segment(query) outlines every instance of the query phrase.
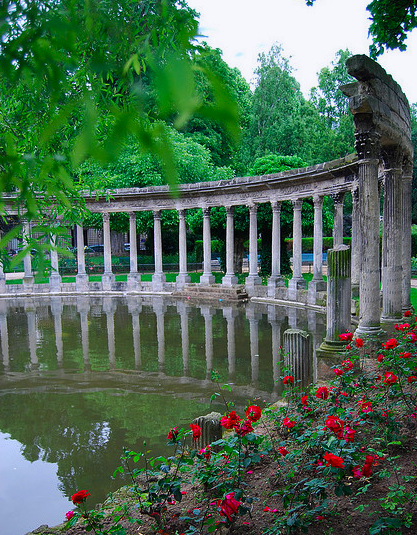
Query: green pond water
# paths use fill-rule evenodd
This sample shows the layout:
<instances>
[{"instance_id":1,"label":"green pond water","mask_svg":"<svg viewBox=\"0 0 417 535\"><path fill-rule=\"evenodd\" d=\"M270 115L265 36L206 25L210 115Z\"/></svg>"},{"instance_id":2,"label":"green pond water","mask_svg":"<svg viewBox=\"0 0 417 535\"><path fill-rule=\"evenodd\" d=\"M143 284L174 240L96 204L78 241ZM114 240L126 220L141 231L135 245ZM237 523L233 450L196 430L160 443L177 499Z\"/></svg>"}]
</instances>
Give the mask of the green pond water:
<instances>
[{"instance_id":1,"label":"green pond water","mask_svg":"<svg viewBox=\"0 0 417 535\"><path fill-rule=\"evenodd\" d=\"M72 297L19 298L0 300L0 513L3 535L22 535L42 524L55 525L63 521L67 511L73 508L70 498L76 490L87 489L91 495L90 506L103 501L107 493L125 483L122 479L111 479L123 448L143 451L144 443L153 456L166 453L166 435L172 426L187 427L194 418L215 410L224 413L224 405L210 405L210 397L218 388L211 380L211 369L217 370L223 382L232 383L230 398L236 402L236 410L243 410L248 401L258 400L260 404L276 401L283 391L280 376L286 364L296 369L296 373L305 383L314 378L313 356L302 363L287 362L281 347L284 331L290 327L310 330L314 345L322 340L325 332L324 317L311 311L260 305L224 307L151 297Z\"/></svg>"}]
</instances>

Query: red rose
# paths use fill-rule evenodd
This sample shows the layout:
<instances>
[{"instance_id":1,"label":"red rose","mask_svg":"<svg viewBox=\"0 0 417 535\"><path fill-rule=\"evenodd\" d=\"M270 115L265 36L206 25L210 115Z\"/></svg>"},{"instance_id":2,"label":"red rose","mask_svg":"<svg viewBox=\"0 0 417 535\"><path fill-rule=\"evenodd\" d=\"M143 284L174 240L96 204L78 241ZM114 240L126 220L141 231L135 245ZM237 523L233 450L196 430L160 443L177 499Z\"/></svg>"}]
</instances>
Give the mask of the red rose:
<instances>
[{"instance_id":1,"label":"red rose","mask_svg":"<svg viewBox=\"0 0 417 535\"><path fill-rule=\"evenodd\" d=\"M339 339L342 341L348 341L346 342L352 341L353 337L353 333L351 332L347 332L345 333L339 334Z\"/></svg>"},{"instance_id":2,"label":"red rose","mask_svg":"<svg viewBox=\"0 0 417 535\"><path fill-rule=\"evenodd\" d=\"M372 470L372 466L374 459L372 455L367 455L365 461L365 462L362 468L362 473L365 477L369 477L371 474Z\"/></svg>"},{"instance_id":3,"label":"red rose","mask_svg":"<svg viewBox=\"0 0 417 535\"><path fill-rule=\"evenodd\" d=\"M72 519L73 518L75 514L74 511L69 511L66 513L66 517L68 521Z\"/></svg>"},{"instance_id":4,"label":"red rose","mask_svg":"<svg viewBox=\"0 0 417 535\"><path fill-rule=\"evenodd\" d=\"M344 468L343 460L342 458L331 453L327 453L324 455L324 459L328 462L326 462L326 466L328 466L340 468Z\"/></svg>"},{"instance_id":5,"label":"red rose","mask_svg":"<svg viewBox=\"0 0 417 535\"><path fill-rule=\"evenodd\" d=\"M377 360L379 361L377 362L383 362L384 358L384 355L382 354L378 354Z\"/></svg>"},{"instance_id":6,"label":"red rose","mask_svg":"<svg viewBox=\"0 0 417 535\"><path fill-rule=\"evenodd\" d=\"M415 376L409 376L407 380L408 380L408 384L409 382L410 384L416 381L417 381L417 377Z\"/></svg>"},{"instance_id":7,"label":"red rose","mask_svg":"<svg viewBox=\"0 0 417 535\"><path fill-rule=\"evenodd\" d=\"M344 374L344 370L343 369L335 368L334 371L335 375L338 376L342 376Z\"/></svg>"},{"instance_id":8,"label":"red rose","mask_svg":"<svg viewBox=\"0 0 417 535\"><path fill-rule=\"evenodd\" d=\"M283 425L289 429L293 428L296 424L296 422L288 419L286 416L283 420Z\"/></svg>"},{"instance_id":9,"label":"red rose","mask_svg":"<svg viewBox=\"0 0 417 535\"><path fill-rule=\"evenodd\" d=\"M208 445L204 448L199 450L199 455L203 456L208 460L210 460L211 454L211 452L210 445Z\"/></svg>"},{"instance_id":10,"label":"red rose","mask_svg":"<svg viewBox=\"0 0 417 535\"><path fill-rule=\"evenodd\" d=\"M397 382L397 376L391 372L386 372L384 376L385 378L383 382L383 383L387 385L391 385Z\"/></svg>"},{"instance_id":11,"label":"red rose","mask_svg":"<svg viewBox=\"0 0 417 535\"><path fill-rule=\"evenodd\" d=\"M230 412L228 416L224 416L221 420L221 426L225 427L227 429L231 429L235 427L239 422L241 418L237 415L236 414L234 410Z\"/></svg>"},{"instance_id":12,"label":"red rose","mask_svg":"<svg viewBox=\"0 0 417 535\"><path fill-rule=\"evenodd\" d=\"M221 509L220 514L226 516L230 522L231 520L231 515L237 513L239 507L241 502L235 500L234 496L234 492L233 492L226 495L224 500L219 503L220 506L221 504Z\"/></svg>"},{"instance_id":13,"label":"red rose","mask_svg":"<svg viewBox=\"0 0 417 535\"><path fill-rule=\"evenodd\" d=\"M201 429L199 425L192 423L191 422L190 427L192 430L193 438L195 442L201 435Z\"/></svg>"},{"instance_id":14,"label":"red rose","mask_svg":"<svg viewBox=\"0 0 417 535\"><path fill-rule=\"evenodd\" d=\"M243 423L238 426L235 427L235 430L238 435L242 437L249 433L253 431L253 428L249 419Z\"/></svg>"},{"instance_id":15,"label":"red rose","mask_svg":"<svg viewBox=\"0 0 417 535\"><path fill-rule=\"evenodd\" d=\"M246 415L249 420L253 422L255 422L259 420L261 416L261 409L259 406L251 405L246 410Z\"/></svg>"},{"instance_id":16,"label":"red rose","mask_svg":"<svg viewBox=\"0 0 417 535\"><path fill-rule=\"evenodd\" d=\"M391 338L393 339L389 339L386 343L385 341L384 348L387 349L392 349L396 347L398 343L396 339L395 338Z\"/></svg>"},{"instance_id":17,"label":"red rose","mask_svg":"<svg viewBox=\"0 0 417 535\"><path fill-rule=\"evenodd\" d=\"M343 362L342 360L342 365L345 371L351 370L353 367L353 363L349 360L344 360Z\"/></svg>"},{"instance_id":18,"label":"red rose","mask_svg":"<svg viewBox=\"0 0 417 535\"><path fill-rule=\"evenodd\" d=\"M289 452L287 451L285 447L282 446L278 448L278 450L281 454L282 455L285 457Z\"/></svg>"},{"instance_id":19,"label":"red rose","mask_svg":"<svg viewBox=\"0 0 417 535\"><path fill-rule=\"evenodd\" d=\"M315 397L326 400L327 398L328 400L329 393L328 389L326 386L318 387Z\"/></svg>"},{"instance_id":20,"label":"red rose","mask_svg":"<svg viewBox=\"0 0 417 535\"><path fill-rule=\"evenodd\" d=\"M301 402L303 406L307 405L308 400L308 396L306 395L302 395L301 398Z\"/></svg>"},{"instance_id":21,"label":"red rose","mask_svg":"<svg viewBox=\"0 0 417 535\"><path fill-rule=\"evenodd\" d=\"M73 503L77 505L77 504L81 504L90 494L85 490L81 490L77 492L71 498Z\"/></svg>"},{"instance_id":22,"label":"red rose","mask_svg":"<svg viewBox=\"0 0 417 535\"><path fill-rule=\"evenodd\" d=\"M413 355L409 352L402 352L398 355L402 358L411 358L412 356Z\"/></svg>"},{"instance_id":23,"label":"red rose","mask_svg":"<svg viewBox=\"0 0 417 535\"><path fill-rule=\"evenodd\" d=\"M363 340L359 338L358 337L355 341L356 343L356 347L358 348L363 347Z\"/></svg>"},{"instance_id":24,"label":"red rose","mask_svg":"<svg viewBox=\"0 0 417 535\"><path fill-rule=\"evenodd\" d=\"M354 441L354 435L357 432L348 426L346 426L343 430L343 439L347 442L349 443Z\"/></svg>"},{"instance_id":25,"label":"red rose","mask_svg":"<svg viewBox=\"0 0 417 535\"><path fill-rule=\"evenodd\" d=\"M408 310L404 312L404 317L410 317L412 316L412 312L409 310Z\"/></svg>"},{"instance_id":26,"label":"red rose","mask_svg":"<svg viewBox=\"0 0 417 535\"><path fill-rule=\"evenodd\" d=\"M168 439L172 441L175 441L179 433L179 432L176 426L169 431L169 432L167 436L167 440Z\"/></svg>"},{"instance_id":27,"label":"red rose","mask_svg":"<svg viewBox=\"0 0 417 535\"><path fill-rule=\"evenodd\" d=\"M344 426L344 422L339 418L335 416L329 416L326 421L325 423L326 427L336 434L339 439L343 438L342 437L342 433Z\"/></svg>"},{"instance_id":28,"label":"red rose","mask_svg":"<svg viewBox=\"0 0 417 535\"><path fill-rule=\"evenodd\" d=\"M293 384L294 382L294 376L288 375L284 377L283 382L284 385L289 384Z\"/></svg>"}]
</instances>

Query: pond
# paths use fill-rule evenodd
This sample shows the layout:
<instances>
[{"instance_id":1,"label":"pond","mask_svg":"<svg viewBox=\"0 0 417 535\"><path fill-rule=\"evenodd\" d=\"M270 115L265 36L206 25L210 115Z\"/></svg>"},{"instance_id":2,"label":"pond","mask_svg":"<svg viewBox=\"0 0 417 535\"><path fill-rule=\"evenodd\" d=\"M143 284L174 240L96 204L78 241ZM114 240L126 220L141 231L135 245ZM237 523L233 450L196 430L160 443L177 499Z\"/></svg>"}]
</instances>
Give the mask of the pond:
<instances>
[{"instance_id":1,"label":"pond","mask_svg":"<svg viewBox=\"0 0 417 535\"><path fill-rule=\"evenodd\" d=\"M314 345L321 341L325 332L325 317L312 311L256 304L225 306L155 297L57 297L0 300L0 515L2 519L2 535L22 535L42 524L55 525L63 521L68 510L73 508L70 496L79 489L88 489L91 495L90 505L103 501L107 493L123 484L123 480L111 478L124 447L137 451L150 450L153 457L165 452L167 431L175 425L187 428L194 418L215 410L224 413L224 406L210 404L210 397L220 387L211 381L211 370L217 370L223 383L232 384L230 398L236 402L236 410L243 410L248 401L258 400L260 404L276 401L283 391L280 376L288 363L282 347L283 332L290 327L311 331ZM303 382L314 380L315 368L312 355L300 366L292 363Z\"/></svg>"}]
</instances>

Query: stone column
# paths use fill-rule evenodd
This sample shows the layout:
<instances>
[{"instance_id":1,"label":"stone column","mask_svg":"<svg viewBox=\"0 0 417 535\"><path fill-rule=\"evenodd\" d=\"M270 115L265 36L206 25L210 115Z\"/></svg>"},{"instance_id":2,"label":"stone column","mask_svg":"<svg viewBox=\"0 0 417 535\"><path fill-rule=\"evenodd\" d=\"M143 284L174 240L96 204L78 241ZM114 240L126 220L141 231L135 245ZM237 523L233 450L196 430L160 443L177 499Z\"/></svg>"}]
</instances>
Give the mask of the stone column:
<instances>
[{"instance_id":1,"label":"stone column","mask_svg":"<svg viewBox=\"0 0 417 535\"><path fill-rule=\"evenodd\" d=\"M384 153L384 161L387 167L385 171L384 190L383 232L385 247L382 288L383 292L382 311L381 322L397 322L402 316L402 274L403 252L402 248L403 236L403 216L402 203L403 199L402 188L402 152L397 149L386 149Z\"/></svg>"},{"instance_id":2,"label":"stone column","mask_svg":"<svg viewBox=\"0 0 417 535\"><path fill-rule=\"evenodd\" d=\"M304 385L308 383L309 378L311 371L312 349L311 344L311 335L305 331L298 329L287 329L283 334L284 342L285 366L289 368L296 381L297 380L301 380L301 384Z\"/></svg>"},{"instance_id":3,"label":"stone column","mask_svg":"<svg viewBox=\"0 0 417 535\"><path fill-rule=\"evenodd\" d=\"M83 292L88 291L88 275L86 274L85 263L84 238L83 228L82 224L77 224L76 228L77 232L77 264L76 287L77 292Z\"/></svg>"},{"instance_id":4,"label":"stone column","mask_svg":"<svg viewBox=\"0 0 417 535\"><path fill-rule=\"evenodd\" d=\"M323 278L322 270L323 256L323 223L322 214L324 197L319 195L313 196L314 206L314 232L313 255L313 279L310 281L308 291L308 302L312 304L316 304L317 292L326 290L326 284Z\"/></svg>"},{"instance_id":5,"label":"stone column","mask_svg":"<svg viewBox=\"0 0 417 535\"><path fill-rule=\"evenodd\" d=\"M2 294L6 293L6 280L4 272L3 262L0 257L0 294ZM0 239L3 235L4 234L0 232Z\"/></svg>"},{"instance_id":6,"label":"stone column","mask_svg":"<svg viewBox=\"0 0 417 535\"><path fill-rule=\"evenodd\" d=\"M351 331L351 256L350 247L345 245L340 245L328 251L328 268L327 291L327 320L326 337L317 353L321 356L325 356L325 354L335 354L339 351L344 350L346 344L340 341L339 334Z\"/></svg>"},{"instance_id":7,"label":"stone column","mask_svg":"<svg viewBox=\"0 0 417 535\"><path fill-rule=\"evenodd\" d=\"M343 208L345 193L340 191L339 193L332 195L334 202L334 215L333 238L333 247L343 244Z\"/></svg>"},{"instance_id":8,"label":"stone column","mask_svg":"<svg viewBox=\"0 0 417 535\"><path fill-rule=\"evenodd\" d=\"M222 284L229 287L237 284L238 280L237 276L235 275L234 256L234 207L229 205L226 209L226 273L222 280Z\"/></svg>"},{"instance_id":9,"label":"stone column","mask_svg":"<svg viewBox=\"0 0 417 535\"><path fill-rule=\"evenodd\" d=\"M186 230L186 221L185 217L187 212L183 209L178 210L179 222L179 273L176 279L176 285L178 289L182 289L188 283L192 280L188 274L187 267L187 253Z\"/></svg>"},{"instance_id":10,"label":"stone column","mask_svg":"<svg viewBox=\"0 0 417 535\"><path fill-rule=\"evenodd\" d=\"M276 289L279 287L285 287L285 282L281 275L281 227L280 222L281 206L281 202L275 200L271 201L272 215L272 224L271 263L271 275L268 280L268 297L276 297Z\"/></svg>"},{"instance_id":11,"label":"stone column","mask_svg":"<svg viewBox=\"0 0 417 535\"><path fill-rule=\"evenodd\" d=\"M56 248L57 244L57 235L51 235L51 250L50 254L51 258L51 267L52 271L49 277L49 286L51 292L60 292L61 288L61 277L59 273L59 268L58 253Z\"/></svg>"},{"instance_id":12,"label":"stone column","mask_svg":"<svg viewBox=\"0 0 417 535\"><path fill-rule=\"evenodd\" d=\"M262 281L258 274L258 254L257 241L258 237L257 222L257 208L258 208L256 204L250 204L249 208L249 274L245 284L247 288L253 290L256 286L261 285Z\"/></svg>"},{"instance_id":13,"label":"stone column","mask_svg":"<svg viewBox=\"0 0 417 535\"><path fill-rule=\"evenodd\" d=\"M359 323L356 333L358 337L383 334L380 324L380 207L378 191L379 142L380 136L376 132L355 133L357 151L359 156L358 169L360 204L360 232L362 239L360 284L360 314Z\"/></svg>"},{"instance_id":14,"label":"stone column","mask_svg":"<svg viewBox=\"0 0 417 535\"><path fill-rule=\"evenodd\" d=\"M23 284L25 291L30 293L33 291L34 279L32 270L31 255L29 249L26 253L23 260L24 266L24 273ZM24 247L28 246L30 235L30 222L24 218L23 223L23 243Z\"/></svg>"},{"instance_id":15,"label":"stone column","mask_svg":"<svg viewBox=\"0 0 417 535\"><path fill-rule=\"evenodd\" d=\"M130 270L129 274L127 276L127 287L128 291L134 291L140 290L140 282L141 278L138 272L137 251L137 239L136 216L136 212L129 212L129 230Z\"/></svg>"},{"instance_id":16,"label":"stone column","mask_svg":"<svg viewBox=\"0 0 417 535\"><path fill-rule=\"evenodd\" d=\"M303 201L299 199L292 201L294 210L293 221L293 274L292 278L289 282L289 289L293 291L306 288L306 282L302 276L302 218L301 220L302 205Z\"/></svg>"},{"instance_id":17,"label":"stone column","mask_svg":"<svg viewBox=\"0 0 417 535\"><path fill-rule=\"evenodd\" d=\"M153 212L154 218L154 253L155 271L152 277L152 287L154 291L163 291L163 286L166 280L165 274L163 272L162 244L161 216L161 211L158 210Z\"/></svg>"},{"instance_id":18,"label":"stone column","mask_svg":"<svg viewBox=\"0 0 417 535\"><path fill-rule=\"evenodd\" d=\"M357 185L352 191L352 235L351 258L351 274L352 294L353 298L359 296L360 265L361 263L361 240L359 224L360 220L359 205L359 189Z\"/></svg>"},{"instance_id":19,"label":"stone column","mask_svg":"<svg viewBox=\"0 0 417 535\"><path fill-rule=\"evenodd\" d=\"M211 375L211 371L213 367L213 316L215 312L211 307L205 306L201 308L201 313L204 318L205 328L205 344L206 366L206 378L210 379Z\"/></svg>"},{"instance_id":20,"label":"stone column","mask_svg":"<svg viewBox=\"0 0 417 535\"><path fill-rule=\"evenodd\" d=\"M192 421L193 423L198 425L201 430L201 435L195 443L195 448L198 450L202 449L214 442L222 438L222 428L220 424L221 418L221 413L213 412L207 415L198 417Z\"/></svg>"},{"instance_id":21,"label":"stone column","mask_svg":"<svg viewBox=\"0 0 417 535\"><path fill-rule=\"evenodd\" d=\"M200 279L200 285L209 285L214 284L215 278L212 273L211 266L211 239L210 216L210 207L202 208L203 212L203 252L204 256L203 261L204 266L203 269L203 274Z\"/></svg>"},{"instance_id":22,"label":"stone column","mask_svg":"<svg viewBox=\"0 0 417 535\"><path fill-rule=\"evenodd\" d=\"M410 300L411 284L411 204L412 182L412 162L406 162L404 166L404 171L402 181L403 204L402 211L402 307L403 311L410 310L412 305Z\"/></svg>"},{"instance_id":23,"label":"stone column","mask_svg":"<svg viewBox=\"0 0 417 535\"><path fill-rule=\"evenodd\" d=\"M112 271L111 247L110 232L110 214L106 212L102 214L103 220L103 228L104 250L104 272L102 276L102 286L103 290L107 291L111 291L113 285L115 281L115 277Z\"/></svg>"}]
</instances>

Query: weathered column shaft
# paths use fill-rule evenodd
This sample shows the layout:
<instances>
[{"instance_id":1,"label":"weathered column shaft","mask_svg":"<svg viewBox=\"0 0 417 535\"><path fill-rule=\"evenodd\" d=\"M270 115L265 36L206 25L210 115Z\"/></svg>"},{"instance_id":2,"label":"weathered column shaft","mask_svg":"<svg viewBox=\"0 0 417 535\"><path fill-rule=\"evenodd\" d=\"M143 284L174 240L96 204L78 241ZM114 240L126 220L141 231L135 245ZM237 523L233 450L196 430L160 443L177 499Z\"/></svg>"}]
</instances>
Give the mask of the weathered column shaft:
<instances>
[{"instance_id":1,"label":"weathered column shaft","mask_svg":"<svg viewBox=\"0 0 417 535\"><path fill-rule=\"evenodd\" d=\"M234 256L234 207L229 205L226 209L226 273L222 280L222 284L226 286L232 286L233 284L237 284L238 280L235 275Z\"/></svg>"},{"instance_id":2,"label":"weathered column shaft","mask_svg":"<svg viewBox=\"0 0 417 535\"><path fill-rule=\"evenodd\" d=\"M271 253L271 275L268 280L268 296L275 297L276 288L285 285L283 278L281 276L281 225L280 221L281 209L281 202L275 200L271 201L272 217Z\"/></svg>"},{"instance_id":3,"label":"weathered column shaft","mask_svg":"<svg viewBox=\"0 0 417 535\"><path fill-rule=\"evenodd\" d=\"M53 234L51 237L50 243L51 247L51 251L50 255L51 261L51 273L49 277L49 281L50 291L55 292L60 291L61 281L61 277L59 273L59 268L58 253L56 249L57 239L57 235Z\"/></svg>"},{"instance_id":4,"label":"weathered column shaft","mask_svg":"<svg viewBox=\"0 0 417 535\"><path fill-rule=\"evenodd\" d=\"M301 217L302 207L303 200L297 200L292 202L294 208L293 219L293 279L302 279L302 221Z\"/></svg>"},{"instance_id":5,"label":"weathered column shaft","mask_svg":"<svg viewBox=\"0 0 417 535\"><path fill-rule=\"evenodd\" d=\"M32 269L32 265L30 251L25 254L23 261L24 265L24 277L29 278L33 276ZM26 218L23 222L23 242L25 247L28 245L30 236L30 223Z\"/></svg>"},{"instance_id":6,"label":"weathered column shaft","mask_svg":"<svg viewBox=\"0 0 417 535\"><path fill-rule=\"evenodd\" d=\"M155 270L155 274L159 274L163 272L162 249L162 243L161 220L161 211L156 211L153 213L154 217L154 254Z\"/></svg>"},{"instance_id":7,"label":"weathered column shaft","mask_svg":"<svg viewBox=\"0 0 417 535\"><path fill-rule=\"evenodd\" d=\"M398 321L402 316L402 263L403 259L402 250L403 233L402 194L402 171L400 167L385 170L384 198L383 229L385 247L382 288L383 288L382 321ZM400 163L397 156L396 164Z\"/></svg>"},{"instance_id":8,"label":"weathered column shaft","mask_svg":"<svg viewBox=\"0 0 417 535\"><path fill-rule=\"evenodd\" d=\"M356 186L352 191L352 235L351 258L351 280L352 286L355 286L358 291L359 285L361 256L361 239L359 225L360 218L359 207L359 190Z\"/></svg>"},{"instance_id":9,"label":"weathered column shaft","mask_svg":"<svg viewBox=\"0 0 417 535\"><path fill-rule=\"evenodd\" d=\"M104 273L111 273L112 271L111 251L110 228L110 214L105 212L102 216L103 218L103 231L104 253Z\"/></svg>"},{"instance_id":10,"label":"weathered column shaft","mask_svg":"<svg viewBox=\"0 0 417 535\"><path fill-rule=\"evenodd\" d=\"M129 239L130 245L129 243L130 257L130 273L137 273L137 239L136 216L136 212L129 212Z\"/></svg>"},{"instance_id":11,"label":"weathered column shaft","mask_svg":"<svg viewBox=\"0 0 417 535\"><path fill-rule=\"evenodd\" d=\"M323 220L322 216L323 202L323 196L315 196L313 200L314 200L314 232L313 255L313 280L323 281L322 267L323 251Z\"/></svg>"},{"instance_id":12,"label":"weathered column shaft","mask_svg":"<svg viewBox=\"0 0 417 535\"><path fill-rule=\"evenodd\" d=\"M351 330L351 252L349 246L340 245L328 251L328 255L327 304L327 318L326 341L331 342L341 342L338 335Z\"/></svg>"},{"instance_id":13,"label":"weathered column shaft","mask_svg":"<svg viewBox=\"0 0 417 535\"><path fill-rule=\"evenodd\" d=\"M213 284L215 280L211 268L211 239L210 216L210 212L211 210L208 206L203 209L203 273L200 279L200 284L204 285L208 285Z\"/></svg>"},{"instance_id":14,"label":"weathered column shaft","mask_svg":"<svg viewBox=\"0 0 417 535\"><path fill-rule=\"evenodd\" d=\"M77 271L79 275L86 274L85 265L85 261L84 240L84 236L83 227L81 224L77 224L76 228L77 230Z\"/></svg>"},{"instance_id":15,"label":"weathered column shaft","mask_svg":"<svg viewBox=\"0 0 417 535\"><path fill-rule=\"evenodd\" d=\"M411 170L406 169L406 173L403 177L402 184L403 201L402 212L402 307L403 311L410 310L411 306L410 293L411 295L411 219L412 177Z\"/></svg>"},{"instance_id":16,"label":"weathered column shaft","mask_svg":"<svg viewBox=\"0 0 417 535\"><path fill-rule=\"evenodd\" d=\"M284 360L285 366L289 368L296 380L301 380L303 385L308 383L311 367L312 354L311 339L311 335L302 330L296 329L288 329L283 333L284 353L285 355Z\"/></svg>"},{"instance_id":17,"label":"weathered column shaft","mask_svg":"<svg viewBox=\"0 0 417 535\"><path fill-rule=\"evenodd\" d=\"M249 276L257 277L258 271L258 253L257 240L258 236L257 225L257 206L258 205L254 204L249 207L250 217L249 226Z\"/></svg>"},{"instance_id":18,"label":"weathered column shaft","mask_svg":"<svg viewBox=\"0 0 417 535\"><path fill-rule=\"evenodd\" d=\"M179 273L186 275L187 273L187 252L186 231L185 210L178 210L179 222Z\"/></svg>"},{"instance_id":19,"label":"weathered column shaft","mask_svg":"<svg viewBox=\"0 0 417 535\"><path fill-rule=\"evenodd\" d=\"M343 244L343 206L345 194L344 192L333 195L334 203L334 216L333 239L333 247Z\"/></svg>"}]
</instances>

